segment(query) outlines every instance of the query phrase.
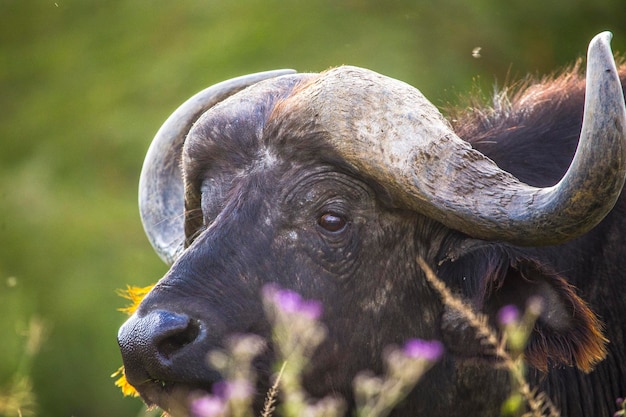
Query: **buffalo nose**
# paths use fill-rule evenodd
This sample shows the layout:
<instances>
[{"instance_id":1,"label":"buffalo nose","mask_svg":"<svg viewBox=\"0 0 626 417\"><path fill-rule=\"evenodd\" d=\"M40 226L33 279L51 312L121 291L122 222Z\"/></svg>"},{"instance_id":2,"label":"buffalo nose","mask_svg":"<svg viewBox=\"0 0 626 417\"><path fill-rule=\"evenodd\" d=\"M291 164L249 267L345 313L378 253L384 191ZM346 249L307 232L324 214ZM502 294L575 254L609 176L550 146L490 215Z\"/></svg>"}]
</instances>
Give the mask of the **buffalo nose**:
<instances>
[{"instance_id":1,"label":"buffalo nose","mask_svg":"<svg viewBox=\"0 0 626 417\"><path fill-rule=\"evenodd\" d=\"M192 344L200 337L201 328L200 322L184 314L161 310L155 310L142 317L134 315L123 324L118 333L118 341L122 355L126 375L131 385L139 384L147 380L167 380L172 378L177 357L184 356L185 347Z\"/></svg>"}]
</instances>

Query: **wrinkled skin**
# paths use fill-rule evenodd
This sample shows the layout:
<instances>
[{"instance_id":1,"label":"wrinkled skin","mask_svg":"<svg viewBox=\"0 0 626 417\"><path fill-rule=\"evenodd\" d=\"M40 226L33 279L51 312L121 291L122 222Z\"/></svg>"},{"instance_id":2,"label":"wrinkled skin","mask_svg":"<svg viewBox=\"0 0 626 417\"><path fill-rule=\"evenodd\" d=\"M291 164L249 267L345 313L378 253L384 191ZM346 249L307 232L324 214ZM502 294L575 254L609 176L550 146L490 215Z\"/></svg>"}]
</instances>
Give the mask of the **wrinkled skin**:
<instances>
[{"instance_id":1,"label":"wrinkled skin","mask_svg":"<svg viewBox=\"0 0 626 417\"><path fill-rule=\"evenodd\" d=\"M612 414L615 397L626 394L626 360L623 354L626 281L622 279L626 261L624 239L618 231L625 229L623 197L609 216L589 234L559 247L523 248L503 243L476 241L419 214L395 207L383 187L349 168L335 154L308 133L290 129L270 119L272 101L246 104L235 121L227 108L213 109L192 131L188 140L196 165L191 182L201 183L203 228L196 233L191 244L142 303L135 316L128 321L120 339L128 379L149 403L155 403L175 415L185 415L187 395L199 389L206 391L221 377L207 365L206 352L222 346L230 335L253 332L267 338L271 332L261 304L261 290L268 282L300 293L304 298L320 300L324 306L322 321L328 329L328 337L315 354L311 371L305 375L305 386L314 397L334 393L351 401L351 380L363 368L381 372L384 346L401 344L412 337L443 340L447 352L392 415L399 416L496 416L509 390L508 376L495 368L466 322L444 306L415 261L421 256L452 289L493 317L502 305L513 303L523 307L530 296L540 295L551 307L540 319L529 351L531 380L547 392L566 416L596 416ZM483 129L478 119L455 127L482 139L476 147L525 182L538 183L535 174L542 170L541 181L556 183L570 162L580 125L582 90L576 90L565 107L545 126L523 124L512 116L491 132ZM191 325L157 344L155 358L139 348L127 346L125 334L143 330L139 320L164 311L192 318ZM257 406L261 404L269 381L272 346L256 362L260 379ZM561 156L546 162L528 150L547 143ZM607 359L597 364L604 348L600 320L606 325L604 334L609 341ZM575 368L596 366L590 375ZM546 339L549 349L539 343Z\"/></svg>"},{"instance_id":2,"label":"wrinkled skin","mask_svg":"<svg viewBox=\"0 0 626 417\"><path fill-rule=\"evenodd\" d=\"M285 146L248 151L251 157L225 154L216 140L198 159L220 171L217 176L210 170L204 174L208 178L203 187L203 213L206 227L141 304L138 317L158 308L188 314L203 323L200 341L173 355L175 372L152 370L149 378L167 381L188 378L189 373L197 375L192 383L207 389L216 377L203 360L205 352L222 344L227 335L237 333L255 333L268 336L269 329L260 302L262 285L273 283L298 292L305 298L320 300L324 306L323 322L328 327L329 335L317 354L311 374L307 375L306 386L313 396L335 391L349 400L352 379L359 370L370 369L380 372L383 348L391 344L400 344L412 337L439 339L437 328L442 309L437 297L421 276L414 257L421 256L433 262L437 257L443 237L450 233L440 225L413 213L388 207L384 190L378 190L343 167L319 162L334 159L330 151L308 144L306 149ZM446 401L446 387L454 369L446 363L440 366L444 372L436 373L417 391L419 413ZM127 374L132 375L135 364L126 360ZM218 164L208 160L216 155L221 156ZM246 131L244 126L236 131L237 136ZM267 376L269 370L261 369L259 374ZM189 354L194 360L190 366Z\"/></svg>"}]
</instances>

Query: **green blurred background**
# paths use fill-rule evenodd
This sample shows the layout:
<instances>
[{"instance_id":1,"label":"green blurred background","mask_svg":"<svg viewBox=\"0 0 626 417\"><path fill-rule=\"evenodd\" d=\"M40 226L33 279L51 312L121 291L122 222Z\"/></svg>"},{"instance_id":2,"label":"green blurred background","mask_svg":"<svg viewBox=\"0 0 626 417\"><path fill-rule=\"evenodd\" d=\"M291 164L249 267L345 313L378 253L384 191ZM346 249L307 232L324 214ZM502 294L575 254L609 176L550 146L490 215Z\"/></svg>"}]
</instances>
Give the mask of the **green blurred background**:
<instances>
[{"instance_id":1,"label":"green blurred background","mask_svg":"<svg viewBox=\"0 0 626 417\"><path fill-rule=\"evenodd\" d=\"M87 0L0 0L0 406L6 415L18 415L7 410L7 399L22 400L23 415L60 416L138 416L143 405L137 399L123 398L109 376L121 363L115 335L125 316L115 310L126 303L114 292L127 284L146 285L157 280L166 270L145 239L137 211L136 189L143 156L157 128L178 105L195 92L215 82L249 72L286 67L315 72L340 64L360 65L406 81L420 88L437 106L453 105L460 95L481 87L486 91L525 74L546 74L583 56L589 39L605 28L614 31L614 49L626 52L626 5L624 0L462 0L418 1L396 0L193 1ZM36 399L36 406L29 406L28 392ZM479 58L471 56L475 47L481 47Z\"/></svg>"}]
</instances>

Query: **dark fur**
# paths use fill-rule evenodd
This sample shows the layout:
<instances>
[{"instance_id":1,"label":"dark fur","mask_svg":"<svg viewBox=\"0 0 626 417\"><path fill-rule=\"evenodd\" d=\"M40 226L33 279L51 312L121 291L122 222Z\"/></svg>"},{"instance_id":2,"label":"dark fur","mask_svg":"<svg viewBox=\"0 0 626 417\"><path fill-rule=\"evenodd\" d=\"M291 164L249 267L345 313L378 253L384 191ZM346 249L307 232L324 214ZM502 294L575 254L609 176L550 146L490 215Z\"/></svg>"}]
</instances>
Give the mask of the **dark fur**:
<instances>
[{"instance_id":1,"label":"dark fur","mask_svg":"<svg viewBox=\"0 0 626 417\"><path fill-rule=\"evenodd\" d=\"M579 318L587 324L578 323L569 342L559 341L560 351L541 359L542 364L532 359L536 352L530 354L531 363L542 369L547 365L549 373L533 371L530 377L552 398L562 411L563 416L613 415L615 398L624 395L626 374L626 355L624 334L626 330L626 297L623 293L626 289L626 259L624 250L626 223L624 216L626 209L626 200L622 195L613 210L600 225L586 235L558 247L536 248L519 248L507 247L505 259L527 258L558 275L571 286L571 291L585 300L604 326L599 326L595 318L586 314ZM556 184L567 170L575 151L581 126L585 83L578 64L569 71L555 78L547 78L537 83L527 81L510 91L506 90L495 97L493 107L477 108L453 115L456 132L503 168L529 184L542 187ZM581 362L573 358L591 354L584 349L576 355L571 348L584 346L591 333L585 334L580 329L602 328L609 342L607 358L596 366L594 371L588 374L562 364ZM497 262L502 262L502 247L497 245L488 249L482 248L478 265L495 256ZM626 82L626 65L621 64L620 69L622 85ZM530 351L535 350L536 339L531 342ZM495 279L501 279L502 273L496 273ZM553 363L555 356L563 359ZM539 352L548 352L540 347Z\"/></svg>"},{"instance_id":2,"label":"dark fur","mask_svg":"<svg viewBox=\"0 0 626 417\"><path fill-rule=\"evenodd\" d=\"M295 86L287 83L263 103L240 103L236 122L229 106L217 106L190 133L189 184L202 192L202 211L196 211L196 226L189 236L193 242L137 310L139 320L162 310L192 318L201 332L176 335L182 342L162 360L163 347L125 348L124 361L130 381L138 385L147 401L158 401L176 388L185 393L198 388L208 390L218 376L206 366L205 354L232 334L250 332L269 336L269 326L262 313L260 294L263 285L271 282L321 301L325 307L323 319L329 332L303 382L315 397L335 393L351 400L351 380L360 369L382 372L381 356L385 346L415 337L444 340L447 354L394 412L393 416L496 416L508 393L509 375L495 367L471 328L456 313L448 309L425 280L414 259L424 257L451 288L493 318L502 305L513 303L523 308L530 296L541 296L552 309L540 318L527 350L532 384L544 390L566 417L612 415L617 397L626 394L625 322L626 314L626 242L624 237L626 201L622 197L607 218L588 234L558 247L524 248L502 243L474 240L416 213L392 207L384 189L360 173L352 172L330 149L314 126L287 124L273 115ZM540 187L556 183L570 164L580 130L584 82L575 69L562 77L520 87L517 93L501 93L492 106L453 115L458 134L521 180ZM326 211L345 218L349 226L338 233L329 233L316 222ZM259 360L259 402L268 386L272 347Z\"/></svg>"}]
</instances>

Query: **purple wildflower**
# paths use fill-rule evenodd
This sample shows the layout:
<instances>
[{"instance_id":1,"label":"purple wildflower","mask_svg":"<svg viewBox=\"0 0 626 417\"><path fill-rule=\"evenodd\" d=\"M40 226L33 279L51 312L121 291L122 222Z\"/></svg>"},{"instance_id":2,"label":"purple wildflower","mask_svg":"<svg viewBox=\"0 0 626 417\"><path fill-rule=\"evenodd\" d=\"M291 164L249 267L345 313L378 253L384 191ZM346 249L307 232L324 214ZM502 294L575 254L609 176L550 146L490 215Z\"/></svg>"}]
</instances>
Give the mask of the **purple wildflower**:
<instances>
[{"instance_id":1,"label":"purple wildflower","mask_svg":"<svg viewBox=\"0 0 626 417\"><path fill-rule=\"evenodd\" d=\"M212 395L205 395L193 401L191 405L191 411L193 416L198 417L217 417L224 416L227 408L226 403L220 398L216 396Z\"/></svg>"},{"instance_id":2,"label":"purple wildflower","mask_svg":"<svg viewBox=\"0 0 626 417\"><path fill-rule=\"evenodd\" d=\"M233 381L221 381L214 384L213 388L213 392L216 396L224 401L227 401L231 399L239 400L240 399L245 399L251 397L253 393L253 388L248 381L242 380L235 380Z\"/></svg>"},{"instance_id":3,"label":"purple wildflower","mask_svg":"<svg viewBox=\"0 0 626 417\"><path fill-rule=\"evenodd\" d=\"M300 309L302 302L301 296L297 293L292 291L286 290L278 290L274 296L274 300L278 308L287 313L298 313Z\"/></svg>"},{"instance_id":4,"label":"purple wildflower","mask_svg":"<svg viewBox=\"0 0 626 417\"><path fill-rule=\"evenodd\" d=\"M316 300L303 300L300 306L300 313L312 320L320 319L323 309L322 304Z\"/></svg>"},{"instance_id":5,"label":"purple wildflower","mask_svg":"<svg viewBox=\"0 0 626 417\"><path fill-rule=\"evenodd\" d=\"M406 356L416 359L425 359L429 361L435 361L440 358L443 353L443 346L440 342L435 340L431 341L427 341L419 339L411 339L404 345L403 352Z\"/></svg>"},{"instance_id":6,"label":"purple wildflower","mask_svg":"<svg viewBox=\"0 0 626 417\"><path fill-rule=\"evenodd\" d=\"M518 322L520 318L520 313L517 307L513 305L506 305L499 310L498 315L498 320L500 324L505 325L513 324Z\"/></svg>"},{"instance_id":7,"label":"purple wildflower","mask_svg":"<svg viewBox=\"0 0 626 417\"><path fill-rule=\"evenodd\" d=\"M271 300L278 309L287 314L298 314L310 319L313 320L319 319L322 313L322 304L316 300L305 300L296 292L289 290L279 289L273 285L267 285L263 291L266 299Z\"/></svg>"}]
</instances>

